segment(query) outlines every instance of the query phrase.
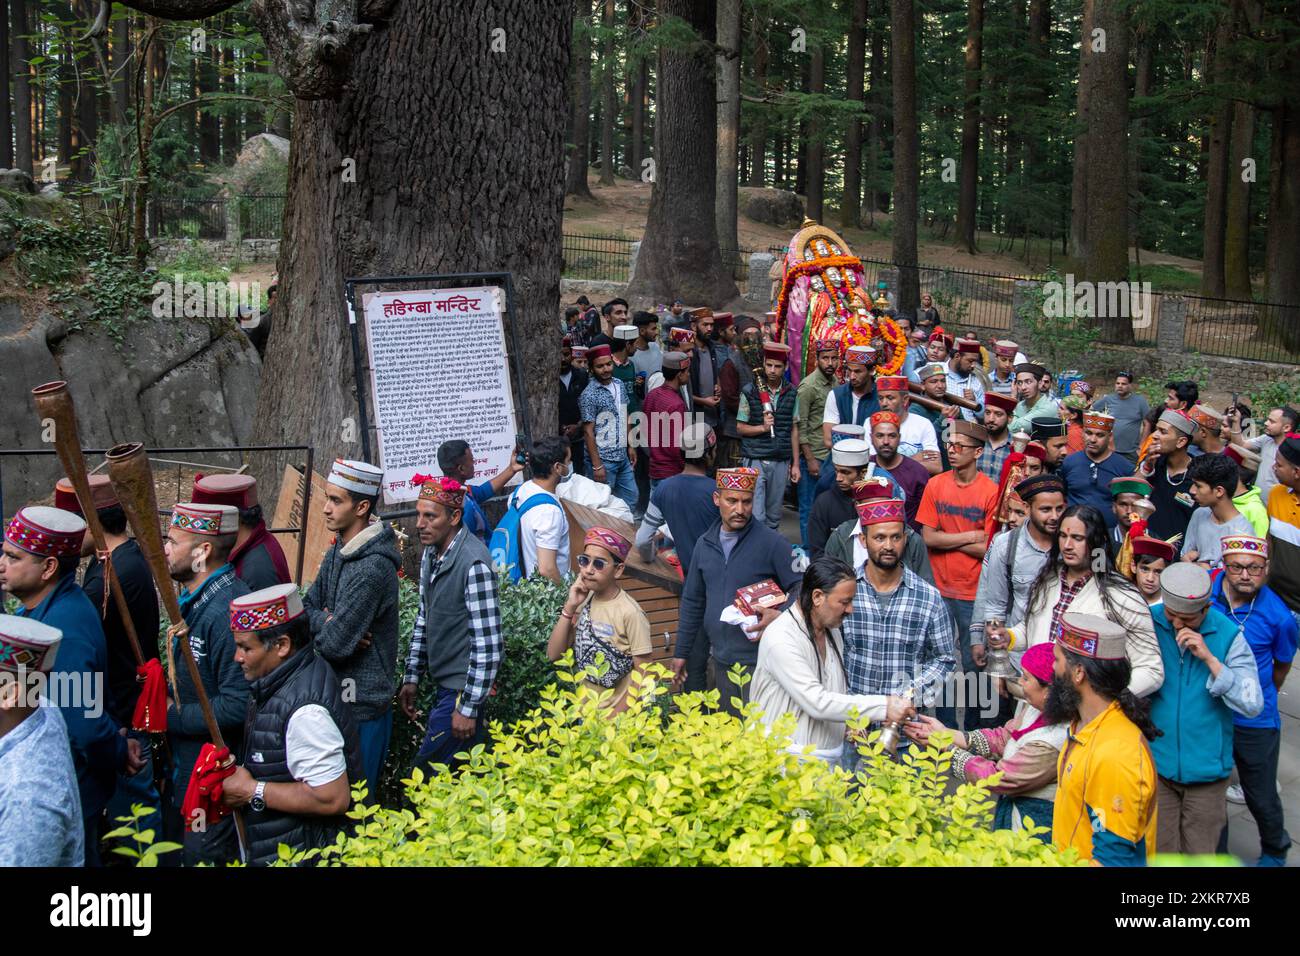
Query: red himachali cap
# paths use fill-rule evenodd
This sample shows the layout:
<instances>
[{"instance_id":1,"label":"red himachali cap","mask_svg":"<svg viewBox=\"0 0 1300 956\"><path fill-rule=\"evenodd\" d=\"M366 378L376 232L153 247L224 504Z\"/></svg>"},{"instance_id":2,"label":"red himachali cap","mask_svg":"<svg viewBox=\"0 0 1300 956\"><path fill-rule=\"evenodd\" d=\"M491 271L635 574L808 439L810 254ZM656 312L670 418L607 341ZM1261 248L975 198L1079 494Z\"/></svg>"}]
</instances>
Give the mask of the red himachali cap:
<instances>
[{"instance_id":1,"label":"red himachali cap","mask_svg":"<svg viewBox=\"0 0 1300 956\"><path fill-rule=\"evenodd\" d=\"M585 533L584 546L597 546L609 552L613 558L620 562L625 562L631 550L631 544L626 537L611 529L599 526L594 526Z\"/></svg>"},{"instance_id":2,"label":"red himachali cap","mask_svg":"<svg viewBox=\"0 0 1300 956\"><path fill-rule=\"evenodd\" d=\"M15 546L39 557L51 557L80 556L86 528L85 521L78 515L68 511L44 506L33 506L19 509L8 523L5 539Z\"/></svg>"},{"instance_id":3,"label":"red himachali cap","mask_svg":"<svg viewBox=\"0 0 1300 956\"><path fill-rule=\"evenodd\" d=\"M197 504L224 504L243 510L253 507L258 503L256 481L251 475L241 474L221 474L207 475L197 474L194 480L191 500Z\"/></svg>"},{"instance_id":4,"label":"red himachali cap","mask_svg":"<svg viewBox=\"0 0 1300 956\"><path fill-rule=\"evenodd\" d=\"M96 511L118 505L119 502L109 476L102 474L91 474L87 476L90 487L93 506ZM71 481L65 477L58 481L55 488L54 508L82 516L83 512Z\"/></svg>"},{"instance_id":5,"label":"red himachali cap","mask_svg":"<svg viewBox=\"0 0 1300 956\"><path fill-rule=\"evenodd\" d=\"M991 406L1009 413L1013 413L1017 405L1016 400L1009 396L993 392L986 392L984 398L986 407Z\"/></svg>"},{"instance_id":6,"label":"red himachali cap","mask_svg":"<svg viewBox=\"0 0 1300 956\"><path fill-rule=\"evenodd\" d=\"M790 346L780 343L768 343L763 346L763 355L765 360L769 359L788 363L790 350Z\"/></svg>"},{"instance_id":7,"label":"red himachali cap","mask_svg":"<svg viewBox=\"0 0 1300 956\"><path fill-rule=\"evenodd\" d=\"M231 631L250 632L266 630L285 625L303 615L304 609L297 585L287 582L231 599L229 607Z\"/></svg>"}]
</instances>

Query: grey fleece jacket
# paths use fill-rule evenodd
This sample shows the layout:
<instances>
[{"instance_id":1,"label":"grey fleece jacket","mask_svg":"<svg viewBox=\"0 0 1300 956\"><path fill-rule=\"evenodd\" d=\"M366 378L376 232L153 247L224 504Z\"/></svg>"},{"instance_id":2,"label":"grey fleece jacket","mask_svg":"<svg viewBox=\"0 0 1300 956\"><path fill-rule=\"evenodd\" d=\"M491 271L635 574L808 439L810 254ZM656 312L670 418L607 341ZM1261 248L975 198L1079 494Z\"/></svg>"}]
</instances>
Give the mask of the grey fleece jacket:
<instances>
[{"instance_id":1,"label":"grey fleece jacket","mask_svg":"<svg viewBox=\"0 0 1300 956\"><path fill-rule=\"evenodd\" d=\"M382 717L391 705L396 689L399 610L398 606L400 557L392 527L376 521L357 534L345 547L336 542L326 554L315 581L303 602L309 617L316 651L332 665L343 687L344 700L353 704L355 718L360 722ZM367 633L372 637L370 647L362 649L358 646Z\"/></svg>"}]
</instances>

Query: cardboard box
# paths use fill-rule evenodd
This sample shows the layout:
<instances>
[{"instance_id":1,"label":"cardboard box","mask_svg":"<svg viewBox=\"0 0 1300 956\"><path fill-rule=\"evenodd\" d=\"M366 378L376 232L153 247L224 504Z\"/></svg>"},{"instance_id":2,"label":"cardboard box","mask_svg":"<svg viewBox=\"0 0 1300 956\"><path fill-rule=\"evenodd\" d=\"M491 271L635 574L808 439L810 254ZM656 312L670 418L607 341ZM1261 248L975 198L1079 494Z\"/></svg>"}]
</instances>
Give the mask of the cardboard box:
<instances>
[{"instance_id":1,"label":"cardboard box","mask_svg":"<svg viewBox=\"0 0 1300 956\"><path fill-rule=\"evenodd\" d=\"M735 607L747 616L755 616L760 609L779 607L786 602L787 596L775 581L770 579L738 589L736 593Z\"/></svg>"}]
</instances>

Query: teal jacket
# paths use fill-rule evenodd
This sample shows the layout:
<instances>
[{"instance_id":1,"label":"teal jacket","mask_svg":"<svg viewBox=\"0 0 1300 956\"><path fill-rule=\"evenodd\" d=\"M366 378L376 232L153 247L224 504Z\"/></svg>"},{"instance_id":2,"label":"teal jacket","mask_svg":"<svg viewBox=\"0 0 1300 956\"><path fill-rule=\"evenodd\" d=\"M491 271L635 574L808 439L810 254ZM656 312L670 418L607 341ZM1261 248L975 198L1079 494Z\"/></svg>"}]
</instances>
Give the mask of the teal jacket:
<instances>
[{"instance_id":1,"label":"teal jacket","mask_svg":"<svg viewBox=\"0 0 1300 956\"><path fill-rule=\"evenodd\" d=\"M1190 652L1179 648L1162 603L1151 608L1164 668L1165 681L1152 697L1151 718L1163 734L1150 743L1159 776L1183 785L1213 782L1229 777L1233 764L1233 711L1249 716L1257 716L1263 704L1253 655L1238 626L1215 608L1210 608L1198 630L1211 654L1225 665L1217 677L1212 677L1208 665Z\"/></svg>"}]
</instances>

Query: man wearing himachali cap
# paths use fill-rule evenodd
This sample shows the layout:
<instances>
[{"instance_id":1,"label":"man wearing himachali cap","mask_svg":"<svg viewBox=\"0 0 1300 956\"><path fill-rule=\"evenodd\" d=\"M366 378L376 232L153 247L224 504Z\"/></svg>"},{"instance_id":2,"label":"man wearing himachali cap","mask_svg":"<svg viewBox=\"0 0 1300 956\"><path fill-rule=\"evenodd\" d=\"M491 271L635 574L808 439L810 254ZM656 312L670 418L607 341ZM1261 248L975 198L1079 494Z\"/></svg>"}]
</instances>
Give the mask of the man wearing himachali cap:
<instances>
[{"instance_id":1,"label":"man wearing himachali cap","mask_svg":"<svg viewBox=\"0 0 1300 956\"><path fill-rule=\"evenodd\" d=\"M1052 822L1052 842L1060 849L1075 848L1082 859L1104 866L1143 866L1157 850L1157 781L1155 764L1148 742L1162 733L1151 720L1147 705L1128 690L1131 677L1123 628L1105 618L1065 611L1058 640L1054 643L1054 674L1044 711L1068 721L1069 734L1058 764L1058 783Z\"/></svg>"},{"instance_id":2,"label":"man wearing himachali cap","mask_svg":"<svg viewBox=\"0 0 1300 956\"><path fill-rule=\"evenodd\" d=\"M826 404L836 383L836 375L840 362L840 342L830 337L813 342L817 365L812 372L801 380L798 387L798 425L802 457L802 468L806 478L798 487L801 539L805 547L809 546L808 528L813 505L817 493L816 484L823 468L830 466L830 446L825 440L822 424Z\"/></svg>"},{"instance_id":3,"label":"man wearing himachali cap","mask_svg":"<svg viewBox=\"0 0 1300 956\"><path fill-rule=\"evenodd\" d=\"M231 600L249 593L248 585L238 577L228 559L234 546L238 527L238 510L231 505L199 505L183 501L175 504L164 545L164 554L171 578L180 585L178 604L189 632L188 641L217 724L232 754L237 753L242 741L248 701L248 684L236 662L234 642L230 631L228 609ZM184 800L194 767L210 737L188 667L184 665L178 635L168 635L167 653L177 696L168 702L167 729L173 760L171 788L172 812L164 814L164 824L184 830L169 836L183 843L186 866L205 862L219 864L236 859L238 851L232 819L193 821L183 819Z\"/></svg>"},{"instance_id":4,"label":"man wearing himachali cap","mask_svg":"<svg viewBox=\"0 0 1300 956\"><path fill-rule=\"evenodd\" d=\"M1263 699L1263 709L1254 717L1233 713L1233 758L1240 782L1241 799L1248 807L1259 829L1261 853L1258 866L1284 866L1291 841L1284 826L1283 807L1276 784L1281 734L1278 693L1289 672L1297 650L1298 625L1283 601L1265 582L1269 567L1269 543L1263 538L1241 534L1223 539L1223 573L1215 578L1211 592L1212 605L1239 626L1254 655ZM1226 852L1226 829L1218 852Z\"/></svg>"},{"instance_id":5,"label":"man wearing himachali cap","mask_svg":"<svg viewBox=\"0 0 1300 956\"><path fill-rule=\"evenodd\" d=\"M359 734L364 774L373 796L391 737L395 672L399 635L399 581L400 558L393 529L382 521L372 520L384 474L379 468L364 462L337 459L326 484L324 513L327 527L337 534L304 601L315 651L332 665L343 687L345 700L351 705Z\"/></svg>"},{"instance_id":6,"label":"man wearing himachali cap","mask_svg":"<svg viewBox=\"0 0 1300 956\"><path fill-rule=\"evenodd\" d=\"M1164 733L1151 743L1158 773L1159 827L1158 846L1161 852L1197 854L1214 853L1226 821L1226 791L1233 766L1233 713L1252 719L1264 708L1256 660L1239 625L1211 606L1211 579L1206 569L1181 561L1161 573L1162 607L1152 611L1166 678L1160 689L1152 697L1151 719Z\"/></svg>"},{"instance_id":7,"label":"man wearing himachali cap","mask_svg":"<svg viewBox=\"0 0 1300 956\"><path fill-rule=\"evenodd\" d=\"M980 406L979 410L962 409L962 416L969 422L981 422L983 417L984 391L983 383L972 373L981 355L979 341L972 339L956 339L955 350L947 359L947 391L955 395L959 395Z\"/></svg>"},{"instance_id":8,"label":"man wearing himachali cap","mask_svg":"<svg viewBox=\"0 0 1300 956\"><path fill-rule=\"evenodd\" d=\"M741 451L744 465L757 471L759 476L754 496L754 512L774 531L779 528L787 482L799 483L801 479L799 463L800 446L798 394L785 378L790 349L782 343L768 343L763 346L763 369L766 381L744 386L735 425L741 437Z\"/></svg>"},{"instance_id":9,"label":"man wearing himachali cap","mask_svg":"<svg viewBox=\"0 0 1300 956\"><path fill-rule=\"evenodd\" d=\"M235 598L227 606L228 623L236 645L235 659L250 687L250 699L241 763L223 783L223 802L229 807L243 807L249 841L247 863L261 866L276 861L281 842L296 851L331 845L348 821L345 815L351 803L350 785L361 777L361 753L352 709L344 703L340 682L326 660L312 651L310 625L295 584L284 584Z\"/></svg>"},{"instance_id":10,"label":"man wearing himachali cap","mask_svg":"<svg viewBox=\"0 0 1300 956\"><path fill-rule=\"evenodd\" d=\"M867 559L866 532L860 520L861 513L878 499L901 500L901 490L886 472L853 483L849 493L853 508L852 516L833 530L825 546L825 553L838 558L860 572ZM909 526L906 530L904 546L902 552L902 563L924 581L932 585L934 581L928 553L920 534Z\"/></svg>"},{"instance_id":11,"label":"man wearing himachali cap","mask_svg":"<svg viewBox=\"0 0 1300 956\"><path fill-rule=\"evenodd\" d=\"M847 381L833 389L826 401L822 420L823 438L826 445L831 445L831 431L835 424L853 424L864 426L871 415L880 409L874 378L874 368L876 361L875 349L865 345L852 345L845 351L844 364L847 371Z\"/></svg>"},{"instance_id":12,"label":"man wearing himachali cap","mask_svg":"<svg viewBox=\"0 0 1300 956\"><path fill-rule=\"evenodd\" d=\"M59 708L43 704L34 677L49 675L56 659L62 634L60 630L34 620L0 613L0 853L0 866L78 867L83 865L85 832L68 733Z\"/></svg>"},{"instance_id":13,"label":"man wearing himachali cap","mask_svg":"<svg viewBox=\"0 0 1300 956\"><path fill-rule=\"evenodd\" d=\"M419 607L398 700L408 718L416 719L416 698L421 675L427 672L436 689L424 739L414 761L426 771L434 764L455 764L454 756L486 738L482 711L501 663L503 648L496 576L488 548L462 525L462 505L467 490L457 482L444 477L424 483L417 502L419 538L423 548L419 573ZM565 445L557 436L542 440L554 454L565 455Z\"/></svg>"},{"instance_id":14,"label":"man wearing himachali cap","mask_svg":"<svg viewBox=\"0 0 1300 956\"><path fill-rule=\"evenodd\" d=\"M120 726L111 714L112 701L102 679L107 666L106 643L98 611L78 586L75 578L87 524L77 515L54 508L37 506L19 509L7 525L0 564L0 584L19 601L18 616L61 630L63 637L51 674L70 698L50 701L60 709L67 729L77 776L84 827L85 857L89 865L98 865L104 809L115 788L119 770L135 773L144 766L139 741L119 735Z\"/></svg>"},{"instance_id":15,"label":"man wearing himachali cap","mask_svg":"<svg viewBox=\"0 0 1300 956\"><path fill-rule=\"evenodd\" d=\"M595 525L585 535L583 552L576 557L579 572L570 586L567 598L549 638L546 655L553 661L559 660L571 647L574 652L574 670L590 669L591 673L581 682L584 689L604 698L600 707L611 716L626 709L635 673L648 663L653 649L648 619L638 603L619 586L632 543L616 531Z\"/></svg>"},{"instance_id":16,"label":"man wearing himachali cap","mask_svg":"<svg viewBox=\"0 0 1300 956\"><path fill-rule=\"evenodd\" d=\"M254 590L289 582L291 577L287 561L279 543L266 527L262 507L258 501L256 480L250 475L242 474L195 475L191 501L197 504L217 504L230 505L238 509L240 518L236 545L229 558L236 570L236 574Z\"/></svg>"},{"instance_id":17,"label":"man wearing himachali cap","mask_svg":"<svg viewBox=\"0 0 1300 956\"><path fill-rule=\"evenodd\" d=\"M1196 426L1184 412L1167 409L1159 415L1152 437L1151 453L1140 465L1139 472L1149 479L1152 486L1150 497L1156 509L1148 521L1148 534L1166 540L1185 533L1196 503L1191 491L1191 482L1188 476L1190 440Z\"/></svg>"},{"instance_id":18,"label":"man wearing himachali cap","mask_svg":"<svg viewBox=\"0 0 1300 956\"><path fill-rule=\"evenodd\" d=\"M1113 451L1112 436L1115 420L1112 416L1085 409L1083 413L1083 427L1084 449L1067 456L1061 465L1060 474L1066 484L1068 505L1088 504L1097 509L1106 521L1108 531L1114 528L1117 522L1111 494L1111 483L1116 479L1129 476L1132 471L1132 462Z\"/></svg>"},{"instance_id":19,"label":"man wearing himachali cap","mask_svg":"<svg viewBox=\"0 0 1300 956\"><path fill-rule=\"evenodd\" d=\"M733 683L727 672L734 664L741 664L752 674L757 658L757 641L763 629L776 618L782 607L760 611L757 630L748 633L739 626L722 622L722 612L735 602L737 589L773 579L787 596L786 606L798 599L794 592L800 579L792 560L790 543L754 516L754 491L759 478L755 468L718 469L714 499L720 517L696 542L682 594L673 664L675 689L679 689L687 678L687 662L695 642L706 638L710 643L715 683L719 690L723 708L734 714L733 696L748 699L749 684L743 690Z\"/></svg>"}]
</instances>

